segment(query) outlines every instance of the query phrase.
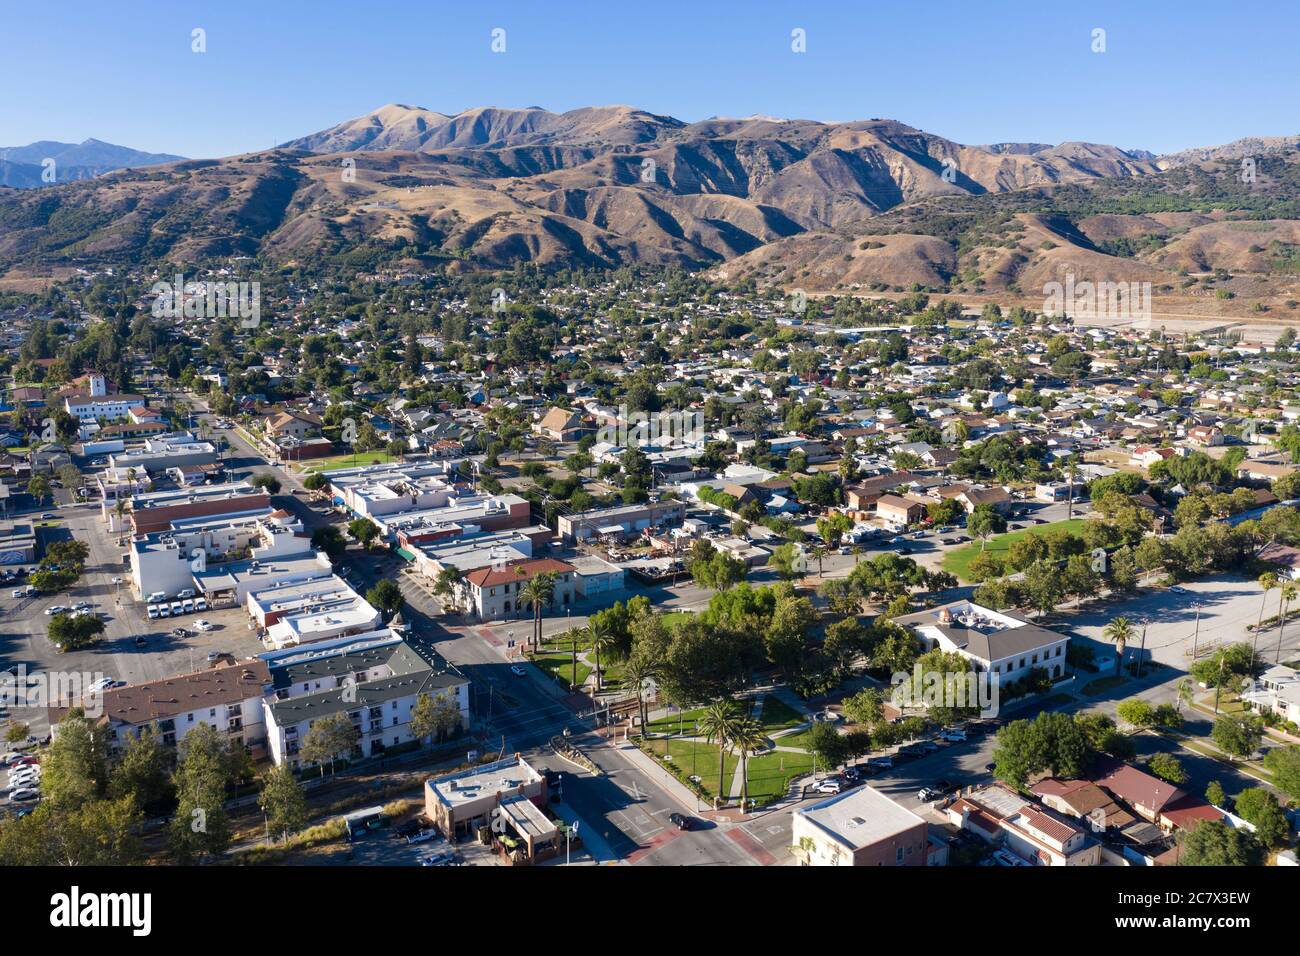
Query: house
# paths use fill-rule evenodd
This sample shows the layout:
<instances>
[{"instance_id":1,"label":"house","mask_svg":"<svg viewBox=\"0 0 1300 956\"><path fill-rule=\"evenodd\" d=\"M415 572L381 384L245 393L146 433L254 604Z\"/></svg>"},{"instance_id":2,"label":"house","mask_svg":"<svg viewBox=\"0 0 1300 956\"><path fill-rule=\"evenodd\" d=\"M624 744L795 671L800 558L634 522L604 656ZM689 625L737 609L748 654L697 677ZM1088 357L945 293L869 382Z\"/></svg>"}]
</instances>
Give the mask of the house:
<instances>
[{"instance_id":1,"label":"house","mask_svg":"<svg viewBox=\"0 0 1300 956\"><path fill-rule=\"evenodd\" d=\"M1202 447L1209 447L1220 446L1224 444L1224 435L1220 429L1214 426L1198 425L1188 429L1186 433L1187 442Z\"/></svg>"},{"instance_id":2,"label":"house","mask_svg":"<svg viewBox=\"0 0 1300 956\"><path fill-rule=\"evenodd\" d=\"M582 418L577 412L557 407L551 407L535 427L540 434L554 441L577 441L588 430L584 427Z\"/></svg>"},{"instance_id":3,"label":"house","mask_svg":"<svg viewBox=\"0 0 1300 956\"><path fill-rule=\"evenodd\" d=\"M955 801L943 811L951 823L1007 850L1023 863L1042 866L1093 866L1101 863L1100 846L1084 827L1025 798L1001 783L972 790Z\"/></svg>"},{"instance_id":4,"label":"house","mask_svg":"<svg viewBox=\"0 0 1300 956\"><path fill-rule=\"evenodd\" d=\"M1256 556L1257 560L1272 564L1277 568L1277 572L1280 576L1292 580L1300 579L1300 549L1277 542L1271 542L1262 549Z\"/></svg>"},{"instance_id":5,"label":"house","mask_svg":"<svg viewBox=\"0 0 1300 956\"><path fill-rule=\"evenodd\" d=\"M1223 814L1207 803L1152 775L1120 761L1107 761L1099 764L1088 779L1120 801L1143 819L1164 829L1188 829L1204 820L1222 820Z\"/></svg>"},{"instance_id":6,"label":"house","mask_svg":"<svg viewBox=\"0 0 1300 956\"><path fill-rule=\"evenodd\" d=\"M317 416L301 412L284 410L268 415L264 420L264 429L268 437L275 439L282 438L291 438L299 441L320 433L323 423Z\"/></svg>"},{"instance_id":7,"label":"house","mask_svg":"<svg viewBox=\"0 0 1300 956\"><path fill-rule=\"evenodd\" d=\"M971 487L957 496L957 500L961 502L968 514L973 513L979 506L987 506L1001 514L1009 514L1014 501L1005 489L1000 487L988 488L981 488Z\"/></svg>"},{"instance_id":8,"label":"house","mask_svg":"<svg viewBox=\"0 0 1300 956\"><path fill-rule=\"evenodd\" d=\"M1263 713L1272 713L1291 723L1300 725L1300 673L1290 667L1276 664L1266 670L1256 678L1250 690L1242 694L1242 701L1249 707Z\"/></svg>"},{"instance_id":9,"label":"house","mask_svg":"<svg viewBox=\"0 0 1300 956\"><path fill-rule=\"evenodd\" d=\"M145 403L143 396L128 394L104 395L96 395L85 393L76 393L65 396L64 409L71 415L83 423L94 422L101 420L113 421L127 419L132 409L144 407Z\"/></svg>"},{"instance_id":10,"label":"house","mask_svg":"<svg viewBox=\"0 0 1300 956\"><path fill-rule=\"evenodd\" d=\"M925 516L927 508L926 504L913 498L890 494L883 494L877 500L875 506L876 514L893 529L899 530L919 521Z\"/></svg>"},{"instance_id":11,"label":"house","mask_svg":"<svg viewBox=\"0 0 1300 956\"><path fill-rule=\"evenodd\" d=\"M794 853L803 866L927 866L928 825L922 817L895 802L883 793L870 786L861 786L808 806L795 808L792 817L792 838Z\"/></svg>"},{"instance_id":12,"label":"house","mask_svg":"<svg viewBox=\"0 0 1300 956\"><path fill-rule=\"evenodd\" d=\"M1064 677L1068 636L1030 623L1016 611L996 611L963 599L897 618L895 623L910 628L927 650L935 648L958 653L972 662L977 673L989 672L998 675L998 683L1004 685L1027 677L1036 669L1044 671L1052 681Z\"/></svg>"}]
</instances>

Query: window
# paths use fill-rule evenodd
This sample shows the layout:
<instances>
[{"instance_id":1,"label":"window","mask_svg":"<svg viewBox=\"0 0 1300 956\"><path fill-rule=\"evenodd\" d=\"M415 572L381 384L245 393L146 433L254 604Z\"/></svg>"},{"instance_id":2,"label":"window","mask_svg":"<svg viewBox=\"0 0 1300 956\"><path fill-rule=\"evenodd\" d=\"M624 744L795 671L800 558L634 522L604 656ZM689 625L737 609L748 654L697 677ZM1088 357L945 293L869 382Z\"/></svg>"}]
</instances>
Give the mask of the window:
<instances>
[{"instance_id":1,"label":"window","mask_svg":"<svg viewBox=\"0 0 1300 956\"><path fill-rule=\"evenodd\" d=\"M1063 651L1063 646L1059 644L1056 648L1055 656L1060 657Z\"/></svg>"},{"instance_id":2,"label":"window","mask_svg":"<svg viewBox=\"0 0 1300 956\"><path fill-rule=\"evenodd\" d=\"M896 864L902 864L904 859L904 849L900 846L896 851Z\"/></svg>"}]
</instances>

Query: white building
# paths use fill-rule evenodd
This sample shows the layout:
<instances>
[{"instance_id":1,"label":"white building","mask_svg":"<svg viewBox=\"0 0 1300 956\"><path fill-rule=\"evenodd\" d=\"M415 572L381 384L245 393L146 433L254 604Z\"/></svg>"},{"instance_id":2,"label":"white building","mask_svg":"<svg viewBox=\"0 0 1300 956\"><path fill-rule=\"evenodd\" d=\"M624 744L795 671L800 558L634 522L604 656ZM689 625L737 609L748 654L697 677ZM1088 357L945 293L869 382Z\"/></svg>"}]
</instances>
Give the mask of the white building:
<instances>
[{"instance_id":1,"label":"white building","mask_svg":"<svg viewBox=\"0 0 1300 956\"><path fill-rule=\"evenodd\" d=\"M999 675L999 684L1005 685L1028 676L1035 669L1043 669L1053 681L1065 675L1068 636L1031 624L1016 611L995 611L969 601L958 601L897 618L896 622L910 628L927 649L939 648L947 652L957 652L972 662L977 673L992 672Z\"/></svg>"}]
</instances>

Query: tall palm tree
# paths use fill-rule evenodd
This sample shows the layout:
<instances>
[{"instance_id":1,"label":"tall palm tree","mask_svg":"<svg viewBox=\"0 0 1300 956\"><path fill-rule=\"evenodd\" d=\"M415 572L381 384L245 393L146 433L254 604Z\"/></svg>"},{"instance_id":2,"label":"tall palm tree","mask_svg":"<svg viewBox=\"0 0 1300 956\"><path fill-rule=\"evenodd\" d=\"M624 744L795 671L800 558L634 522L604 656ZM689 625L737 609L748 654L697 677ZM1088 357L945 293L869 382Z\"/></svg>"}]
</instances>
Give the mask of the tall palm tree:
<instances>
[{"instance_id":1,"label":"tall palm tree","mask_svg":"<svg viewBox=\"0 0 1300 956\"><path fill-rule=\"evenodd\" d=\"M739 754L742 783L741 813L745 813L748 803L747 764L748 756L765 744L765 736L758 721L748 716L741 720L731 741L733 746Z\"/></svg>"},{"instance_id":2,"label":"tall palm tree","mask_svg":"<svg viewBox=\"0 0 1300 956\"><path fill-rule=\"evenodd\" d=\"M705 708L698 721L698 726L710 743L717 742L719 749L719 773L718 792L715 798L715 810L719 807L723 798L722 791L725 784L725 758L727 750L740 731L741 724L747 718L734 702L718 700L710 704Z\"/></svg>"},{"instance_id":3,"label":"tall palm tree","mask_svg":"<svg viewBox=\"0 0 1300 956\"><path fill-rule=\"evenodd\" d=\"M1117 676L1122 673L1123 659L1127 643L1134 637L1134 626L1127 618L1120 616L1110 621L1104 629L1103 634L1107 639L1115 643L1117 656Z\"/></svg>"},{"instance_id":4,"label":"tall palm tree","mask_svg":"<svg viewBox=\"0 0 1300 956\"><path fill-rule=\"evenodd\" d=\"M1193 703L1195 691L1195 684L1191 677L1185 677L1177 682L1176 688L1177 694L1176 707L1180 714L1183 703L1190 705Z\"/></svg>"},{"instance_id":5,"label":"tall palm tree","mask_svg":"<svg viewBox=\"0 0 1300 956\"><path fill-rule=\"evenodd\" d=\"M520 600L533 610L533 633L530 643L539 647L541 640L541 624L543 607L552 601L555 588L555 575L549 571L535 576L524 585L519 593Z\"/></svg>"},{"instance_id":6,"label":"tall palm tree","mask_svg":"<svg viewBox=\"0 0 1300 956\"><path fill-rule=\"evenodd\" d=\"M628 659L625 669L625 686L629 683L634 686L637 700L638 713L641 730L641 737L645 736L648 716L646 708L645 685L647 681L653 679L656 673L656 669L650 661L639 655L633 655Z\"/></svg>"},{"instance_id":7,"label":"tall palm tree","mask_svg":"<svg viewBox=\"0 0 1300 956\"><path fill-rule=\"evenodd\" d=\"M614 635L611 625L601 616L597 615L590 618L587 630L595 655L596 683L596 690L598 694L603 687L603 674L600 658L602 650L606 650L611 647L614 641Z\"/></svg>"},{"instance_id":8,"label":"tall palm tree","mask_svg":"<svg viewBox=\"0 0 1300 956\"><path fill-rule=\"evenodd\" d=\"M1280 663L1280 656L1283 640L1286 617L1289 606L1295 599L1297 595L1297 584L1291 580L1280 585L1280 609L1279 634L1275 656L1275 664Z\"/></svg>"},{"instance_id":9,"label":"tall palm tree","mask_svg":"<svg viewBox=\"0 0 1300 956\"><path fill-rule=\"evenodd\" d=\"M1261 602L1261 606L1256 629L1252 645L1252 661L1256 656L1256 651L1260 632L1262 628L1262 618L1265 608L1268 592L1278 586L1279 582L1277 574L1273 572L1265 572L1257 579L1263 591Z\"/></svg>"}]
</instances>

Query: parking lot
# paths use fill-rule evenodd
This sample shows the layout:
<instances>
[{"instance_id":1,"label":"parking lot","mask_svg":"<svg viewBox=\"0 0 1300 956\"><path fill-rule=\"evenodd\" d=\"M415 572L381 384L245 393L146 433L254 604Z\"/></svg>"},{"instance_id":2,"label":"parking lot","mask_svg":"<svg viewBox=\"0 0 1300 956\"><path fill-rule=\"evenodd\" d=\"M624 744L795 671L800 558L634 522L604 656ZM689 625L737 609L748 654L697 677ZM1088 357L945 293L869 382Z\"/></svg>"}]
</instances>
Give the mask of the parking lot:
<instances>
[{"instance_id":1,"label":"parking lot","mask_svg":"<svg viewBox=\"0 0 1300 956\"><path fill-rule=\"evenodd\" d=\"M135 597L126 583L127 569L120 559L124 550L100 519L98 504L60 506L57 526L40 530L50 541L69 534L88 545L90 552L82 577L72 589L53 595L15 598L12 585L0 592L0 666L10 670L24 664L29 674L47 672L86 674L130 682L154 680L206 667L209 653L221 652L244 658L263 650L244 608L211 609L177 618L148 620L144 603ZM45 610L55 606L69 607L84 602L106 624L105 632L92 648L60 654L46 637L50 617ZM47 733L48 719L43 709L14 708L10 717L29 723L37 737ZM193 626L200 617L212 623L213 629L205 633ZM184 638L171 633L178 625L188 632Z\"/></svg>"}]
</instances>

